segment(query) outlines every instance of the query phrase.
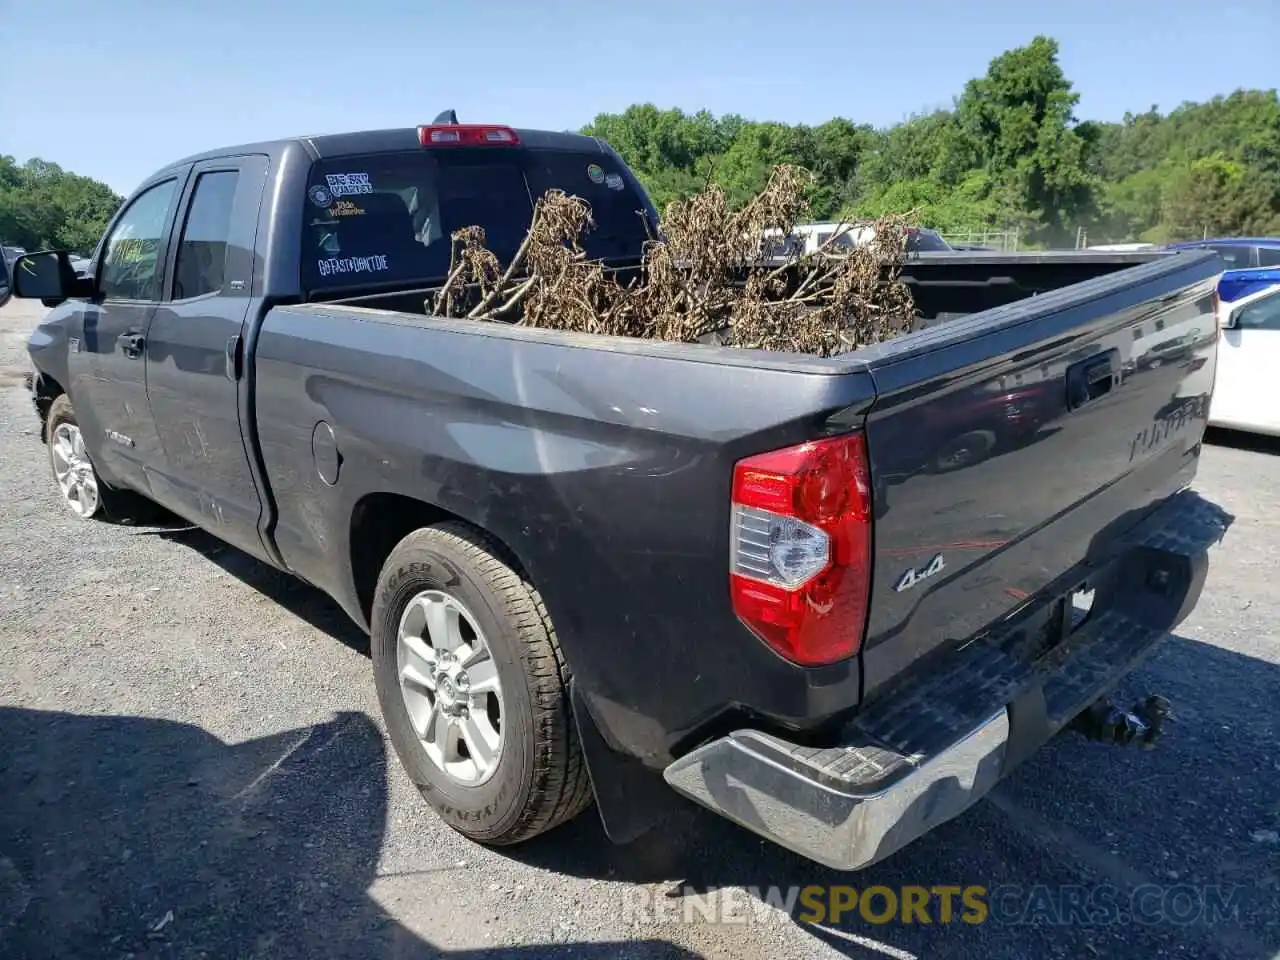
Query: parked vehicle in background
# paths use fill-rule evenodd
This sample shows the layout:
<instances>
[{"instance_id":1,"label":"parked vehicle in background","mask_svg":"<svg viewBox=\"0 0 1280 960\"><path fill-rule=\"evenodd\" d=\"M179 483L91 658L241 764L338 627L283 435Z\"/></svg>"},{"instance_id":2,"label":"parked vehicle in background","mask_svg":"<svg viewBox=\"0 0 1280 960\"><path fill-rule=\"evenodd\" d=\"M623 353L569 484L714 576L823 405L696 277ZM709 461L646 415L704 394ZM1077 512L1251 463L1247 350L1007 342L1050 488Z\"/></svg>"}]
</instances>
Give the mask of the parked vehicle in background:
<instances>
[{"instance_id":1,"label":"parked vehicle in background","mask_svg":"<svg viewBox=\"0 0 1280 960\"><path fill-rule=\"evenodd\" d=\"M832 358L626 338L431 316L425 298L450 272L452 232L476 224L508 263L527 236L535 197L559 187L590 202L597 228L584 238L588 257L637 272L657 213L619 154L597 138L488 125L437 124L229 147L176 162L149 177L108 226L92 276L76 277L64 252L28 254L19 262L14 291L53 307L29 337L34 411L60 499L78 517L139 515L154 501L236 547L329 593L371 637L373 679L396 755L443 821L473 840L498 845L527 841L596 802L609 837L631 841L687 797L800 854L844 870L878 861L966 808L1055 734L1073 724L1107 742L1149 742L1160 730L1156 707L1116 708L1105 697L1197 604L1221 517L1193 492L1219 335L1211 306L1220 262L1208 253L939 254L908 258L902 274L928 327ZM1157 318L1186 331L1178 363L1145 364L1143 332Z\"/></svg>"},{"instance_id":2,"label":"parked vehicle in background","mask_svg":"<svg viewBox=\"0 0 1280 960\"><path fill-rule=\"evenodd\" d=\"M24 247L11 245L0 245L0 257L11 272L13 263L22 255L27 252Z\"/></svg>"},{"instance_id":3,"label":"parked vehicle in background","mask_svg":"<svg viewBox=\"0 0 1280 960\"><path fill-rule=\"evenodd\" d=\"M1275 277L1280 276L1280 237L1264 238L1223 238L1170 244L1167 249L1179 250L1212 249L1222 258L1224 270L1218 289L1220 300L1235 301L1251 293L1265 289L1277 281Z\"/></svg>"},{"instance_id":4,"label":"parked vehicle in background","mask_svg":"<svg viewBox=\"0 0 1280 960\"><path fill-rule=\"evenodd\" d=\"M1156 244L1140 242L1128 242L1122 243L1090 245L1086 249L1107 252L1133 252L1158 249Z\"/></svg>"},{"instance_id":5,"label":"parked vehicle in background","mask_svg":"<svg viewBox=\"0 0 1280 960\"><path fill-rule=\"evenodd\" d=\"M1220 302L1219 313L1222 332L1218 350L1216 381L1209 416L1209 425L1280 437L1280 391L1275 384L1280 374L1280 279L1265 289L1254 291L1233 302Z\"/></svg>"},{"instance_id":6,"label":"parked vehicle in background","mask_svg":"<svg viewBox=\"0 0 1280 960\"><path fill-rule=\"evenodd\" d=\"M1168 244L1167 249L1173 250L1212 249L1219 254L1223 261L1225 269L1229 271L1257 267L1280 267L1280 237L1261 237L1259 238L1219 238Z\"/></svg>"},{"instance_id":7,"label":"parked vehicle in background","mask_svg":"<svg viewBox=\"0 0 1280 960\"><path fill-rule=\"evenodd\" d=\"M786 238L781 238L777 231L771 231L765 236L772 241L766 251L767 256L788 256L803 253L813 253L834 239L833 250L851 249L871 242L875 236L874 227L867 225L851 225L847 222L830 221L796 225ZM907 252L945 252L953 249L936 230L920 227L913 227L907 231Z\"/></svg>"},{"instance_id":8,"label":"parked vehicle in background","mask_svg":"<svg viewBox=\"0 0 1280 960\"><path fill-rule=\"evenodd\" d=\"M1219 298L1225 302L1235 302L1251 294L1265 290L1280 282L1280 267L1265 267L1224 271L1218 285Z\"/></svg>"}]
</instances>

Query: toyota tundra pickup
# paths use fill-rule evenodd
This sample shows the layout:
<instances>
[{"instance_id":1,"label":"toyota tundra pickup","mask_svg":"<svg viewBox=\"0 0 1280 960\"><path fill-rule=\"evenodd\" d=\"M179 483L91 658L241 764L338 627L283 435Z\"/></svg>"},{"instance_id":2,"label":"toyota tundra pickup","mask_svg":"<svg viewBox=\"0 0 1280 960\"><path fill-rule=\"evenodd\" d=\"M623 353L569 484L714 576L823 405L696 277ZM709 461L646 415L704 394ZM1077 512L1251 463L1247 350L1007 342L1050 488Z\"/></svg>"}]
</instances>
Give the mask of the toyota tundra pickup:
<instances>
[{"instance_id":1,"label":"toyota tundra pickup","mask_svg":"<svg viewBox=\"0 0 1280 960\"><path fill-rule=\"evenodd\" d=\"M1113 740L1149 741L1160 728L1162 704L1113 708L1107 692L1194 608L1226 516L1192 491L1216 368L1215 253L919 254L904 269L921 317L914 332L833 358L598 336L426 316L423 299L444 280L453 230L479 224L499 258L513 255L541 192L557 187L590 201L597 226L585 247L612 270L636 267L657 215L633 174L608 144L585 136L448 123L246 145L180 160L147 179L112 220L84 278L58 250L23 255L14 266L13 292L53 307L29 337L33 397L58 494L76 517L131 519L158 505L330 595L370 634L374 685L399 760L444 822L483 844L516 844L596 805L611 839L630 841L689 798L802 855L843 870L867 866L963 811L1038 747L1071 724ZM1152 363L1147 350L1176 337L1178 346Z\"/></svg>"}]
</instances>

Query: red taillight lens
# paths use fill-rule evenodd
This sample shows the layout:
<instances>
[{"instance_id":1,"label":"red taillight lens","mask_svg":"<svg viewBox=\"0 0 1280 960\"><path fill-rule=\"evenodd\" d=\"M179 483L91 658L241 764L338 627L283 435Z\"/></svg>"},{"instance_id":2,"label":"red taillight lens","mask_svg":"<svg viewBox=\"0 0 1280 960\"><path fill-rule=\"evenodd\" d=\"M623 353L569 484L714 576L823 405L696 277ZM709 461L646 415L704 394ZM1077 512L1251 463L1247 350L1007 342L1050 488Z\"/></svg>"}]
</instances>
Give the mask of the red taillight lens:
<instances>
[{"instance_id":1,"label":"red taillight lens","mask_svg":"<svg viewBox=\"0 0 1280 960\"><path fill-rule=\"evenodd\" d=\"M519 145L519 138L515 131L506 126L465 124L418 126L419 141L424 146Z\"/></svg>"},{"instance_id":2,"label":"red taillight lens","mask_svg":"<svg viewBox=\"0 0 1280 960\"><path fill-rule=\"evenodd\" d=\"M732 495L730 591L733 608L738 617L781 655L802 665L827 664L854 655L861 645L869 595L871 564L871 483L864 438L859 432L749 457L735 464Z\"/></svg>"}]
</instances>

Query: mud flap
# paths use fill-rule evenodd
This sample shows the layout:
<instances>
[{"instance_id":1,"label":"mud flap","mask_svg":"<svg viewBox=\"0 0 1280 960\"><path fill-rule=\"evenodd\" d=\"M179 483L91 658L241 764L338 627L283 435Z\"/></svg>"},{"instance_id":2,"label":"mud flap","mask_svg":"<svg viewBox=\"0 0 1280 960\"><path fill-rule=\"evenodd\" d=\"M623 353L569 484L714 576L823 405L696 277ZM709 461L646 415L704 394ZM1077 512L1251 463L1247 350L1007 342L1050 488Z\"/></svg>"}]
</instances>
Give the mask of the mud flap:
<instances>
[{"instance_id":1,"label":"mud flap","mask_svg":"<svg viewBox=\"0 0 1280 960\"><path fill-rule=\"evenodd\" d=\"M575 678L570 685L570 699L597 807L606 835L615 844L627 844L641 837L688 803L667 785L660 770L650 769L638 760L613 750L604 738L591 715Z\"/></svg>"}]
</instances>

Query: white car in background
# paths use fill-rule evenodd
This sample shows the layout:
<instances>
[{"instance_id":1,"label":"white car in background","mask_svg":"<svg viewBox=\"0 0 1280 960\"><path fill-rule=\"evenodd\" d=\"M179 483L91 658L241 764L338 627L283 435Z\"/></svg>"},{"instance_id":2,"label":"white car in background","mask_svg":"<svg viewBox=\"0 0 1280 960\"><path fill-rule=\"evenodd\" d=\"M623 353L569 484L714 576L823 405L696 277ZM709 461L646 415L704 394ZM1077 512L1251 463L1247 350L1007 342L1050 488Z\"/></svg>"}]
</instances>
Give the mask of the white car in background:
<instances>
[{"instance_id":1,"label":"white car in background","mask_svg":"<svg viewBox=\"0 0 1280 960\"><path fill-rule=\"evenodd\" d=\"M1216 374L1209 416L1209 425L1280 437L1280 291L1280 283L1219 306L1219 324L1222 329L1218 348Z\"/></svg>"}]
</instances>

